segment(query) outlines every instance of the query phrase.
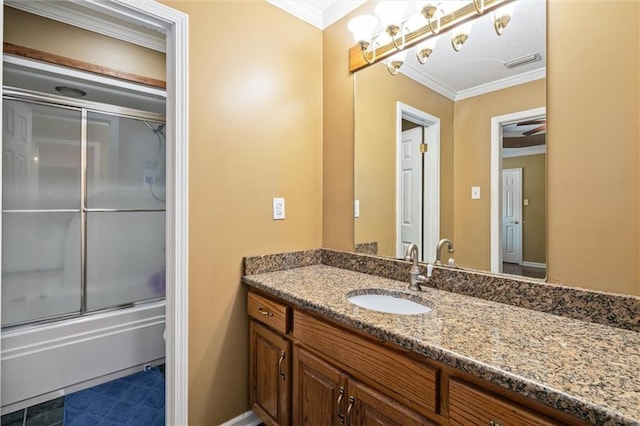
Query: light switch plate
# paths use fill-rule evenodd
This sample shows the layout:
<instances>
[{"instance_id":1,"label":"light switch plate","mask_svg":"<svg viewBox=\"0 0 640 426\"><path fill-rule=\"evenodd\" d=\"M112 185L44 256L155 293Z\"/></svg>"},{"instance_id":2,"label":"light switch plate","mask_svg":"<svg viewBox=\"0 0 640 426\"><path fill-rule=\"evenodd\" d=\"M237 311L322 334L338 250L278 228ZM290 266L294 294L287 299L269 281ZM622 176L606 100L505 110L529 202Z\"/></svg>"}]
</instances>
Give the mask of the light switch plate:
<instances>
[{"instance_id":1,"label":"light switch plate","mask_svg":"<svg viewBox=\"0 0 640 426\"><path fill-rule=\"evenodd\" d=\"M354 207L354 216L355 218L359 218L359 212L360 208L359 204L359 200L355 200Z\"/></svg>"},{"instance_id":2,"label":"light switch plate","mask_svg":"<svg viewBox=\"0 0 640 426\"><path fill-rule=\"evenodd\" d=\"M471 188L471 199L480 199L480 188L479 186L475 186Z\"/></svg>"},{"instance_id":3,"label":"light switch plate","mask_svg":"<svg viewBox=\"0 0 640 426\"><path fill-rule=\"evenodd\" d=\"M273 198L273 219L276 220L281 220L285 219L285 199L283 198Z\"/></svg>"},{"instance_id":4,"label":"light switch plate","mask_svg":"<svg viewBox=\"0 0 640 426\"><path fill-rule=\"evenodd\" d=\"M529 204L529 199L524 199L523 202L524 206L528 206Z\"/></svg>"}]
</instances>

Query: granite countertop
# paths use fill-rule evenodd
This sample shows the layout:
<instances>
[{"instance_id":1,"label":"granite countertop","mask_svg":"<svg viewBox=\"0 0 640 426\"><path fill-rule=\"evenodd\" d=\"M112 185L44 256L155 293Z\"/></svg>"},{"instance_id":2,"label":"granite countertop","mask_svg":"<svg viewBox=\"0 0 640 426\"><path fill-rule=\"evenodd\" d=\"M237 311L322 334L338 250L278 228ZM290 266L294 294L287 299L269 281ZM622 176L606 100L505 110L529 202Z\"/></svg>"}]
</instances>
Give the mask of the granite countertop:
<instances>
[{"instance_id":1,"label":"granite countertop","mask_svg":"<svg viewBox=\"0 0 640 426\"><path fill-rule=\"evenodd\" d=\"M320 264L286 270L243 276L244 283L298 306L323 315L479 377L599 425L612 424L640 425L640 333L554 315L440 290L425 288L420 292L408 291L408 283ZM419 300L432 308L432 312L416 315L397 315L378 312L358 307L347 300L346 294L365 289L385 289L413 300Z\"/></svg>"}]
</instances>

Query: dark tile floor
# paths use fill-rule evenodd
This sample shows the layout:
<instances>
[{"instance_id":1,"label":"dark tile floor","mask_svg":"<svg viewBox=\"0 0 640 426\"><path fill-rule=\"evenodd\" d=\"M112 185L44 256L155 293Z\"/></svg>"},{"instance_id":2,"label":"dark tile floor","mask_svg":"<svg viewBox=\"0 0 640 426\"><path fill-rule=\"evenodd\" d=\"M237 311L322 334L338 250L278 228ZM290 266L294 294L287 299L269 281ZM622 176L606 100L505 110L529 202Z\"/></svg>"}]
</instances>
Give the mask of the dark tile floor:
<instances>
[{"instance_id":1,"label":"dark tile floor","mask_svg":"<svg viewBox=\"0 0 640 426\"><path fill-rule=\"evenodd\" d=\"M0 419L0 425L5 426L62 426L64 414L64 396L56 399L21 410L3 415ZM158 366L162 374L165 375L165 364Z\"/></svg>"},{"instance_id":2,"label":"dark tile floor","mask_svg":"<svg viewBox=\"0 0 640 426\"><path fill-rule=\"evenodd\" d=\"M0 420L1 426L60 426L63 424L64 406L64 396L60 398L30 407L26 409L3 415Z\"/></svg>"}]
</instances>

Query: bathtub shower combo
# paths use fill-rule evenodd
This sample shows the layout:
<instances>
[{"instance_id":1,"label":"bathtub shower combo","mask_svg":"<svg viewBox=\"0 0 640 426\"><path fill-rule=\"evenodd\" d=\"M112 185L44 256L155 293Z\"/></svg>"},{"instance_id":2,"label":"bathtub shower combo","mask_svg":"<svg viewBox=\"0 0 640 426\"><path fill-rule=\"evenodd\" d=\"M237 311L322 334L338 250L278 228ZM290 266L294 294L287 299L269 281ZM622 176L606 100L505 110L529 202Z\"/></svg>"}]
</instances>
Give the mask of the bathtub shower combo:
<instances>
[{"instance_id":1,"label":"bathtub shower combo","mask_svg":"<svg viewBox=\"0 0 640 426\"><path fill-rule=\"evenodd\" d=\"M165 314L165 179L166 145L164 116L117 106L84 101L5 87L3 91L2 234L2 413L8 412L135 371L143 366L161 363L164 357L163 333Z\"/></svg>"}]
</instances>

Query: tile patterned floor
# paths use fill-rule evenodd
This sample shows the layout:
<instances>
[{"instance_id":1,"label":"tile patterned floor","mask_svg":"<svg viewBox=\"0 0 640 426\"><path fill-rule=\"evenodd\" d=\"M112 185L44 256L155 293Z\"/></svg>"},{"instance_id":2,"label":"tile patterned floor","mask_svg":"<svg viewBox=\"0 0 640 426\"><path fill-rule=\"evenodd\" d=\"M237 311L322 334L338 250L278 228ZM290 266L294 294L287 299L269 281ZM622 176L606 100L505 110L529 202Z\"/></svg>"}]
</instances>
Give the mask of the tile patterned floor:
<instances>
[{"instance_id":1,"label":"tile patterned floor","mask_svg":"<svg viewBox=\"0 0 640 426\"><path fill-rule=\"evenodd\" d=\"M5 426L62 426L64 413L64 396L60 398L30 407L26 409L3 415L0 419L0 425ZM165 372L165 366L163 363L159 368L163 376Z\"/></svg>"}]
</instances>

